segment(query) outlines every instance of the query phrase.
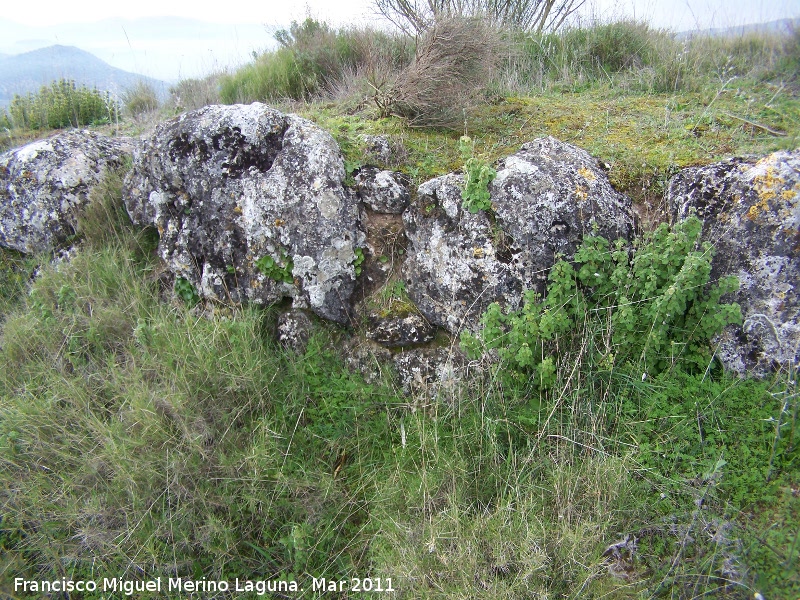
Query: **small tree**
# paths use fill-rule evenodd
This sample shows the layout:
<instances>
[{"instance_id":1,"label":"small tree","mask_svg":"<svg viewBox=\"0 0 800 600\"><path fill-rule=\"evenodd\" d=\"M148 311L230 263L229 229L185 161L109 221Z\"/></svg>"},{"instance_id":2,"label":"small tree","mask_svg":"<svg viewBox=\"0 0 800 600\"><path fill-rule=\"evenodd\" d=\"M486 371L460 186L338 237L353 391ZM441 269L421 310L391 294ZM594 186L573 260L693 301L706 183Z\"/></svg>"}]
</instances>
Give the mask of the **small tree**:
<instances>
[{"instance_id":1,"label":"small tree","mask_svg":"<svg viewBox=\"0 0 800 600\"><path fill-rule=\"evenodd\" d=\"M559 28L569 16L584 4L586 0L373 0L377 11L409 35L418 35L430 28L436 20L445 17L478 17L486 19L497 25L501 25L523 30L553 31Z\"/></svg>"}]
</instances>

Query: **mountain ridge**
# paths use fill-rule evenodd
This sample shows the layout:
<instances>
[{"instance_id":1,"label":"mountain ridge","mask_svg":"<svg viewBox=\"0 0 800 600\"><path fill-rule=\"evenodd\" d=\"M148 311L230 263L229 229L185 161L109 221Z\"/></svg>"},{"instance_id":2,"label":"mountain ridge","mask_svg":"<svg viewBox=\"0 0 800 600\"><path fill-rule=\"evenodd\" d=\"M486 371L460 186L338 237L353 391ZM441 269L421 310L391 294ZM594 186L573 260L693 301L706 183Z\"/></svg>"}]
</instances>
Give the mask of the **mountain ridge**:
<instances>
[{"instance_id":1,"label":"mountain ridge","mask_svg":"<svg viewBox=\"0 0 800 600\"><path fill-rule=\"evenodd\" d=\"M123 70L110 65L91 53L74 46L61 45L57 44L11 56L0 56L0 106L8 106L15 95L23 95L34 92L56 80L63 79L73 80L78 84L108 92L118 97L127 89L141 81L151 85L159 95L165 96L168 88L167 83L153 78Z\"/></svg>"}]
</instances>

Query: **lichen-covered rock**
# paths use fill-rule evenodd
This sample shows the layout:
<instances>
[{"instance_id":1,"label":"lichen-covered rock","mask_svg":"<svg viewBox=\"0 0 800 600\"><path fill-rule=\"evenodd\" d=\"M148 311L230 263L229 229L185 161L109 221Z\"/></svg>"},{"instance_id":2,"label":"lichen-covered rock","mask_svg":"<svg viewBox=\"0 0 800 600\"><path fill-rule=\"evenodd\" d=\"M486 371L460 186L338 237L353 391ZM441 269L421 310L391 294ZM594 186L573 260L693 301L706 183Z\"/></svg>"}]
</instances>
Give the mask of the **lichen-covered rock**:
<instances>
[{"instance_id":1,"label":"lichen-covered rock","mask_svg":"<svg viewBox=\"0 0 800 600\"><path fill-rule=\"evenodd\" d=\"M733 159L704 167L684 169L669 181L667 199L675 217L683 218L694 211L704 222L703 239L712 242L717 250L712 262L711 281L726 275L738 276L740 289L724 300L737 302L742 309L743 325L729 327L714 340L719 358L726 369L740 375L765 376L779 368L796 367L800 361L800 166L800 151L774 153L760 160Z\"/></svg>"},{"instance_id":2,"label":"lichen-covered rock","mask_svg":"<svg viewBox=\"0 0 800 600\"><path fill-rule=\"evenodd\" d=\"M404 146L396 140L384 135L371 135L365 134L360 137L364 143L365 157L368 161L376 162L388 166L398 166L407 157L407 152Z\"/></svg>"},{"instance_id":3,"label":"lichen-covered rock","mask_svg":"<svg viewBox=\"0 0 800 600\"><path fill-rule=\"evenodd\" d=\"M51 250L64 243L74 234L79 214L87 202L91 189L101 181L107 170L118 168L133 149L132 141L119 138L109 138L89 131L70 131L0 154L0 245L26 253L33 253Z\"/></svg>"},{"instance_id":4,"label":"lichen-covered rock","mask_svg":"<svg viewBox=\"0 0 800 600\"><path fill-rule=\"evenodd\" d=\"M463 384L469 373L469 365L462 353L456 347L436 347L434 348L418 348L406 350L393 355L392 360L401 388L406 395L440 399L445 401L463 389Z\"/></svg>"},{"instance_id":5,"label":"lichen-covered rock","mask_svg":"<svg viewBox=\"0 0 800 600\"><path fill-rule=\"evenodd\" d=\"M409 187L410 179L404 174L387 170L382 170L372 167L365 167L360 170L354 178L359 199L376 212L386 214L400 214L408 206L410 199Z\"/></svg>"},{"instance_id":6,"label":"lichen-covered rock","mask_svg":"<svg viewBox=\"0 0 800 600\"><path fill-rule=\"evenodd\" d=\"M298 309L293 309L288 311L280 313L277 322L277 338L279 343L285 348L292 351L296 354L301 355L305 353L313 330L313 325L311 319L305 311Z\"/></svg>"},{"instance_id":7,"label":"lichen-covered rock","mask_svg":"<svg viewBox=\"0 0 800 600\"><path fill-rule=\"evenodd\" d=\"M374 315L370 320L370 324L366 332L368 338L387 348L397 348L426 343L434 339L435 329L421 314L413 313L405 316L389 317L382 318Z\"/></svg>"},{"instance_id":8,"label":"lichen-covered rock","mask_svg":"<svg viewBox=\"0 0 800 600\"><path fill-rule=\"evenodd\" d=\"M489 186L492 216L483 210L473 214L462 207L463 175L451 174L426 182L419 187L417 199L403 214L407 235L410 241L409 254L404 270L409 295L428 320L454 333L478 327L480 316L493 301L512 309L519 307L524 289L544 291L547 275L559 254L570 259L586 234L603 236L609 239L630 238L633 232L633 219L630 200L613 189L597 161L581 149L548 137L525 144L519 151L497 163L497 177Z\"/></svg>"},{"instance_id":9,"label":"lichen-covered rock","mask_svg":"<svg viewBox=\"0 0 800 600\"><path fill-rule=\"evenodd\" d=\"M355 283L355 249L363 243L363 234L359 229L357 200L344 189L345 170L340 150L332 137L314 124L297 116L283 114L265 105L258 103L245 106L208 106L160 124L134 155L134 166L124 185L126 207L135 222L155 225L160 232L159 252L172 271L192 283L203 297L234 302L273 303L282 297L293 296L296 307L308 307L323 318L346 324L349 318L349 299Z\"/></svg>"},{"instance_id":10,"label":"lichen-covered rock","mask_svg":"<svg viewBox=\"0 0 800 600\"><path fill-rule=\"evenodd\" d=\"M382 379L390 377L388 366L391 360L391 351L371 341L354 336L339 348L345 363L351 371L360 373L367 384L379 383Z\"/></svg>"}]
</instances>

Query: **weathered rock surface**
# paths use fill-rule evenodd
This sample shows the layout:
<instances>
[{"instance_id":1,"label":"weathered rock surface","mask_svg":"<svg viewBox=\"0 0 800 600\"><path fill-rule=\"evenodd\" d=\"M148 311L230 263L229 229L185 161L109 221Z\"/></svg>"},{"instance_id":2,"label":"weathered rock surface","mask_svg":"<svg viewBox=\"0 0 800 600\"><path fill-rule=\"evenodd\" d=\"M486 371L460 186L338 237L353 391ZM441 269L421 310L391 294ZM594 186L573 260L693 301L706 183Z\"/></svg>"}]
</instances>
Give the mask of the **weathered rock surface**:
<instances>
[{"instance_id":1,"label":"weathered rock surface","mask_svg":"<svg viewBox=\"0 0 800 600\"><path fill-rule=\"evenodd\" d=\"M386 214L400 214L408 206L410 199L409 185L411 180L402 173L379 169L372 167L365 167L360 170L354 178L359 199L376 212Z\"/></svg>"},{"instance_id":2,"label":"weathered rock surface","mask_svg":"<svg viewBox=\"0 0 800 600\"><path fill-rule=\"evenodd\" d=\"M365 334L368 338L387 348L396 348L410 346L429 342L435 338L435 328L421 315L414 313L404 316L384 318L373 316L370 320L370 324Z\"/></svg>"},{"instance_id":3,"label":"weathered rock surface","mask_svg":"<svg viewBox=\"0 0 800 600\"><path fill-rule=\"evenodd\" d=\"M386 135L371 135L365 134L360 136L364 143L365 157L368 161L376 162L388 166L398 166L407 156L407 151L403 145L398 141Z\"/></svg>"},{"instance_id":4,"label":"weathered rock surface","mask_svg":"<svg viewBox=\"0 0 800 600\"><path fill-rule=\"evenodd\" d=\"M454 395L468 375L468 364L465 358L457 348L436 347L410 349L393 355L392 360L401 388L406 395L433 398L438 398L445 401Z\"/></svg>"},{"instance_id":5,"label":"weathered rock surface","mask_svg":"<svg viewBox=\"0 0 800 600\"><path fill-rule=\"evenodd\" d=\"M703 167L685 169L670 180L667 197L675 218L685 218L692 210L704 221L703 238L715 245L717 253L712 262L711 281L726 275L737 275L741 288L725 300L738 302L742 310L743 325L728 327L715 341L718 356L725 368L740 375L766 376L776 369L797 366L800 358L800 151L774 153L760 160L733 159Z\"/></svg>"},{"instance_id":6,"label":"weathered rock surface","mask_svg":"<svg viewBox=\"0 0 800 600\"><path fill-rule=\"evenodd\" d=\"M392 375L405 395L427 400L437 398L444 400L450 398L461 389L461 385L470 375L472 371L479 372L478 365L471 365L457 347L421 347L406 349L394 353L386 348L370 340L353 338L342 349L344 360L351 370L361 373L367 383L375 383Z\"/></svg>"},{"instance_id":7,"label":"weathered rock surface","mask_svg":"<svg viewBox=\"0 0 800 600\"><path fill-rule=\"evenodd\" d=\"M313 325L311 319L305 311L298 309L293 309L288 311L280 313L277 322L277 338L279 343L285 348L299 355L304 354L307 348L309 340L313 331Z\"/></svg>"},{"instance_id":8,"label":"weathered rock surface","mask_svg":"<svg viewBox=\"0 0 800 600\"><path fill-rule=\"evenodd\" d=\"M633 219L630 200L613 189L597 160L580 149L548 136L526 144L517 152L498 163L496 179L489 186L494 217L483 211L473 214L462 208L463 175L451 174L428 181L419 187L417 199L403 214L406 232L410 241L409 256L404 268L409 295L429 321L454 333L477 327L479 317L491 302L497 301L513 310L519 307L523 290L536 288L543 291L548 272L559 254L570 258L586 234L599 235L609 239L630 238L633 232Z\"/></svg>"},{"instance_id":9,"label":"weathered rock surface","mask_svg":"<svg viewBox=\"0 0 800 600\"><path fill-rule=\"evenodd\" d=\"M345 324L348 320L348 303L355 283L354 250L362 244L363 234L359 229L357 200L343 188L345 173L341 152L332 137L314 124L297 116L283 114L265 105L256 103L246 106L208 106L160 124L134 155L134 166L125 183L124 196L128 211L135 222L156 225L160 234L159 252L171 270L192 283L203 297L236 302L272 303L284 296L294 297L296 307L309 307L319 316Z\"/></svg>"},{"instance_id":10,"label":"weathered rock surface","mask_svg":"<svg viewBox=\"0 0 800 600\"><path fill-rule=\"evenodd\" d=\"M340 349L345 363L351 371L360 373L366 383L371 384L377 383L383 378L389 376L388 367L391 360L391 351L370 340L357 337L353 337Z\"/></svg>"},{"instance_id":11,"label":"weathered rock surface","mask_svg":"<svg viewBox=\"0 0 800 600\"><path fill-rule=\"evenodd\" d=\"M75 232L78 216L87 202L91 189L101 181L107 170L120 167L125 157L134 150L131 139L110 138L86 131L70 131L0 154L0 245L27 253L32 253L51 250L67 241Z\"/></svg>"}]
</instances>

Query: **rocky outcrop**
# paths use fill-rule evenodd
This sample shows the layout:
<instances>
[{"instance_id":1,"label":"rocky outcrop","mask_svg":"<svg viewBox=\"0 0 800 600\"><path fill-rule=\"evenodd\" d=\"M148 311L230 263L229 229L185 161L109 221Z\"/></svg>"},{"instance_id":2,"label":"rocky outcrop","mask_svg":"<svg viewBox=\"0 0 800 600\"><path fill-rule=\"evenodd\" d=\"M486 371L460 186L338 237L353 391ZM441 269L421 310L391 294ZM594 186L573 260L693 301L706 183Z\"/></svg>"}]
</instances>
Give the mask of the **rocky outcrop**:
<instances>
[{"instance_id":1,"label":"rocky outcrop","mask_svg":"<svg viewBox=\"0 0 800 600\"><path fill-rule=\"evenodd\" d=\"M124 196L128 211L135 222L155 225L160 232L159 254L178 277L188 280L206 298L237 302L272 303L283 297L294 297L296 307L307 307L326 319L341 323L349 322L349 299L355 284L355 251L363 242L363 234L359 229L357 200L344 189L345 170L340 150L331 136L309 121L256 103L246 106L208 106L160 124L135 154L133 169L125 181Z\"/></svg>"},{"instance_id":2,"label":"rocky outcrop","mask_svg":"<svg viewBox=\"0 0 800 600\"><path fill-rule=\"evenodd\" d=\"M414 313L403 316L389 317L371 316L369 325L366 331L366 337L387 348L398 348L426 343L434 339L435 335L435 328L421 315Z\"/></svg>"},{"instance_id":3,"label":"rocky outcrop","mask_svg":"<svg viewBox=\"0 0 800 600\"><path fill-rule=\"evenodd\" d=\"M408 205L410 200L409 185L411 180L404 174L387 170L382 170L372 167L366 167L361 169L354 178L359 199L376 212L384 214L401 214Z\"/></svg>"},{"instance_id":4,"label":"rocky outcrop","mask_svg":"<svg viewBox=\"0 0 800 600\"><path fill-rule=\"evenodd\" d=\"M457 347L417 347L393 353L389 350L371 341L353 338L342 349L345 362L351 370L358 372L362 375L367 383L376 383L382 380L393 379L405 395L426 399L438 399L446 401L457 396L462 385L471 375L481 373L480 366L469 362Z\"/></svg>"},{"instance_id":5,"label":"rocky outcrop","mask_svg":"<svg viewBox=\"0 0 800 600\"><path fill-rule=\"evenodd\" d=\"M694 211L704 222L703 239L712 242L717 250L712 263L711 281L726 275L737 275L741 288L725 300L738 302L742 310L743 325L729 327L716 338L717 355L726 369L741 375L765 376L777 369L797 366L800 361L800 196L800 151L774 153L760 160L733 159L708 166L683 170L670 180L667 197L675 218L682 218Z\"/></svg>"},{"instance_id":6,"label":"rocky outcrop","mask_svg":"<svg viewBox=\"0 0 800 600\"><path fill-rule=\"evenodd\" d=\"M469 365L465 358L457 348L439 347L431 348L414 348L392 356L392 362L401 388L406 395L426 397L446 401L457 395L459 389L468 378L470 373Z\"/></svg>"},{"instance_id":7,"label":"rocky outcrop","mask_svg":"<svg viewBox=\"0 0 800 600\"><path fill-rule=\"evenodd\" d=\"M26 253L49 251L66 242L75 234L78 216L88 201L90 190L102 180L107 170L120 167L133 148L131 140L107 137L88 131L70 131L0 154L0 245Z\"/></svg>"},{"instance_id":8,"label":"rocky outcrop","mask_svg":"<svg viewBox=\"0 0 800 600\"><path fill-rule=\"evenodd\" d=\"M404 270L409 295L427 319L453 333L477 327L479 318L491 302L497 301L513 310L519 307L524 289L536 288L543 292L548 273L558 256L571 257L586 234L599 235L609 239L630 238L634 230L630 200L613 189L597 161L581 149L549 137L525 144L518 152L499 162L496 179L490 184L491 211L468 212L462 206L463 175L451 174L428 181L419 187L416 201L403 214L407 237L410 241L409 257Z\"/></svg>"},{"instance_id":9,"label":"rocky outcrop","mask_svg":"<svg viewBox=\"0 0 800 600\"><path fill-rule=\"evenodd\" d=\"M285 312L281 312L278 316L276 331L276 336L279 343L282 347L295 353L301 355L305 353L311 336L313 332L313 324L311 319L305 311L297 309L293 309Z\"/></svg>"},{"instance_id":10,"label":"rocky outcrop","mask_svg":"<svg viewBox=\"0 0 800 600\"><path fill-rule=\"evenodd\" d=\"M363 147L364 155L368 162L380 164L395 167L400 165L408 157L408 152L401 142L386 135L371 135L365 134L360 136L363 143Z\"/></svg>"}]
</instances>

